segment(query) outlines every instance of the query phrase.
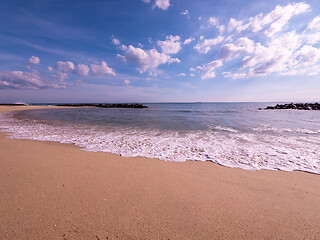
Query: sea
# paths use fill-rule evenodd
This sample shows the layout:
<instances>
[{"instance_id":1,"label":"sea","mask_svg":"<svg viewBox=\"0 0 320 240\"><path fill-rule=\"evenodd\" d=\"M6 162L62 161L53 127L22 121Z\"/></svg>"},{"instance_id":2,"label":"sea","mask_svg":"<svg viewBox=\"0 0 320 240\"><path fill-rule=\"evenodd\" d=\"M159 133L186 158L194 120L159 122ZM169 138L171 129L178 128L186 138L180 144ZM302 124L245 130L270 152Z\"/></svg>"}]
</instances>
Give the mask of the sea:
<instances>
[{"instance_id":1,"label":"sea","mask_svg":"<svg viewBox=\"0 0 320 240\"><path fill-rule=\"evenodd\" d=\"M193 161L210 161L228 167L250 170L258 170L262 169L292 171L297 170L320 174L320 111L288 110L258 110L277 103L145 103L149 108L142 109L104 108L89 107L81 108L37 109L0 114L0 130L7 132L11 138L53 141L75 144L86 151L107 152L129 157L139 156L167 161L184 162L188 160Z\"/></svg>"}]
</instances>

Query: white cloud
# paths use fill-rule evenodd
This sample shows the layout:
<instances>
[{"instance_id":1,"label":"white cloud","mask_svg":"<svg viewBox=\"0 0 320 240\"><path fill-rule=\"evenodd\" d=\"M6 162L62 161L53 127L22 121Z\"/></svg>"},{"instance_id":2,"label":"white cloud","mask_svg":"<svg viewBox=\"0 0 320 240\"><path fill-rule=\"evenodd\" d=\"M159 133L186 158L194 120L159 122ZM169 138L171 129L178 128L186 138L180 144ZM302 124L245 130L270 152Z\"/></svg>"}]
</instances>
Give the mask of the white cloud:
<instances>
[{"instance_id":1,"label":"white cloud","mask_svg":"<svg viewBox=\"0 0 320 240\"><path fill-rule=\"evenodd\" d=\"M126 60L135 64L139 67L137 68L140 73L143 73L147 71L152 72L160 65L163 64L170 64L175 62L179 62L181 61L177 58L172 58L168 55L164 53L159 53L156 49L144 50L140 48L136 48L131 45L127 46L129 47L123 45L122 47L124 51L124 56Z\"/></svg>"},{"instance_id":2,"label":"white cloud","mask_svg":"<svg viewBox=\"0 0 320 240\"><path fill-rule=\"evenodd\" d=\"M18 71L0 71L0 89L12 88L15 89L30 89L51 88L64 88L65 84L58 83L54 83L53 81L48 80L44 77L38 72L38 71L34 70L30 72Z\"/></svg>"},{"instance_id":3,"label":"white cloud","mask_svg":"<svg viewBox=\"0 0 320 240\"><path fill-rule=\"evenodd\" d=\"M91 70L93 75L111 75L115 76L116 74L114 70L115 69L110 68L107 64L107 63L103 61L102 60L101 65L97 64L90 64Z\"/></svg>"},{"instance_id":4,"label":"white cloud","mask_svg":"<svg viewBox=\"0 0 320 240\"><path fill-rule=\"evenodd\" d=\"M203 67L199 66L195 67L197 68L192 68L191 66L190 71L198 71L203 69Z\"/></svg>"},{"instance_id":5,"label":"white cloud","mask_svg":"<svg viewBox=\"0 0 320 240\"><path fill-rule=\"evenodd\" d=\"M29 60L28 62L29 64L33 64L37 65L41 62L40 61L39 57L32 56Z\"/></svg>"},{"instance_id":6,"label":"white cloud","mask_svg":"<svg viewBox=\"0 0 320 240\"><path fill-rule=\"evenodd\" d=\"M194 37L191 37L189 38L185 40L184 39L183 45L185 45L189 44L196 39L192 38Z\"/></svg>"},{"instance_id":7,"label":"white cloud","mask_svg":"<svg viewBox=\"0 0 320 240\"><path fill-rule=\"evenodd\" d=\"M247 74L245 73L235 73L227 72L223 72L224 77L229 78L235 79L246 78L247 76Z\"/></svg>"},{"instance_id":8,"label":"white cloud","mask_svg":"<svg viewBox=\"0 0 320 240\"><path fill-rule=\"evenodd\" d=\"M208 24L214 26L220 25L219 24L219 20L218 19L214 17L210 17L208 21Z\"/></svg>"},{"instance_id":9,"label":"white cloud","mask_svg":"<svg viewBox=\"0 0 320 240\"><path fill-rule=\"evenodd\" d=\"M217 68L222 66L222 61L220 60L215 60L209 63L204 66L203 71L202 79L208 79L213 78L217 75L215 75L215 71L213 71Z\"/></svg>"},{"instance_id":10,"label":"white cloud","mask_svg":"<svg viewBox=\"0 0 320 240\"><path fill-rule=\"evenodd\" d=\"M154 71L149 71L148 74L150 77L154 77L158 76L158 75L160 71L158 71L155 69L152 70Z\"/></svg>"},{"instance_id":11,"label":"white cloud","mask_svg":"<svg viewBox=\"0 0 320 240\"><path fill-rule=\"evenodd\" d=\"M273 38L268 42L266 47L260 44L262 43L254 43L253 40L247 38L243 38L242 41L237 40L234 44L227 44L223 46L218 55L219 59L224 61L228 61L242 57L242 62L239 71L234 73L228 72L224 73L224 77L229 77L235 79L246 77L260 76L264 76L270 73L275 72L283 73L297 66L293 57L294 52L301 46L300 37L293 31Z\"/></svg>"},{"instance_id":12,"label":"white cloud","mask_svg":"<svg viewBox=\"0 0 320 240\"><path fill-rule=\"evenodd\" d=\"M188 15L189 13L189 11L187 10L184 11L179 14L184 15Z\"/></svg>"},{"instance_id":13,"label":"white cloud","mask_svg":"<svg viewBox=\"0 0 320 240\"><path fill-rule=\"evenodd\" d=\"M220 43L224 40L224 37L219 35L217 38L209 39L204 39L203 35L202 37L201 35L200 40L203 41L199 43L193 48L195 49L200 53L206 53L211 50L212 46L216 45Z\"/></svg>"},{"instance_id":14,"label":"white cloud","mask_svg":"<svg viewBox=\"0 0 320 240\"><path fill-rule=\"evenodd\" d=\"M120 45L121 44L120 40L114 37L112 39L112 44L116 45Z\"/></svg>"},{"instance_id":15,"label":"white cloud","mask_svg":"<svg viewBox=\"0 0 320 240\"><path fill-rule=\"evenodd\" d=\"M255 66L259 63L270 60L274 54L274 52L273 54L274 49L268 49L268 48L263 46L259 43L257 43L253 53L252 55L248 55L243 58L242 62L242 66L243 68L247 67L251 67Z\"/></svg>"},{"instance_id":16,"label":"white cloud","mask_svg":"<svg viewBox=\"0 0 320 240\"><path fill-rule=\"evenodd\" d=\"M320 55L320 49L314 47L306 44L302 35L297 34L294 30L293 32L284 33L273 38L266 46L262 46L260 43L256 43L252 52L243 58L242 63L242 69L238 72L233 73L229 72L225 74L225 77L230 77L234 79L247 77L260 76L264 76L273 73L278 73L282 75L294 75L314 73L318 73L315 69L320 67L319 65Z\"/></svg>"},{"instance_id":17,"label":"white cloud","mask_svg":"<svg viewBox=\"0 0 320 240\"><path fill-rule=\"evenodd\" d=\"M59 72L53 76L60 79L66 78L64 79L68 78L68 73L73 74L75 74L81 76L88 76L91 68L91 73L96 76L101 75L111 75L115 76L116 75L115 70L109 67L106 62L102 61L101 64L96 63L90 64L90 69L88 65L84 64L78 64L77 66L73 63L69 61L64 62L60 61L58 61L55 66L55 69ZM54 70L53 68L49 66L47 70L52 71Z\"/></svg>"},{"instance_id":18,"label":"white cloud","mask_svg":"<svg viewBox=\"0 0 320 240\"><path fill-rule=\"evenodd\" d=\"M320 16L318 16L314 18L308 25L307 29L314 30L320 30Z\"/></svg>"},{"instance_id":19,"label":"white cloud","mask_svg":"<svg viewBox=\"0 0 320 240\"><path fill-rule=\"evenodd\" d=\"M58 72L55 74L51 76L60 80L59 81L63 84L65 84L65 79L69 79L69 77L67 73L59 72Z\"/></svg>"},{"instance_id":20,"label":"white cloud","mask_svg":"<svg viewBox=\"0 0 320 240\"><path fill-rule=\"evenodd\" d=\"M301 33L294 31L286 31L289 21L293 16L310 11L310 6L303 2L299 3L292 3L285 6L277 6L269 13L265 14L261 14L241 20L231 18L228 24L228 30L229 36L221 36L221 42L216 39L206 39L202 35L199 42L194 48L201 53L207 53L211 48L219 43L223 43L219 49L215 59L209 63L189 70L195 71L197 70L202 73L202 78L207 79L216 77L216 70L227 62L237 59L239 63L238 68L233 66L232 71L227 71L223 73L224 77L236 79L258 76L264 76L273 73L277 73L281 75L290 75L305 74L312 75L320 73L320 50L318 45L314 45L320 42L320 16L314 18L308 25L304 31L299 29ZM215 18L210 18L208 24L214 26L219 26L219 21ZM262 39L262 42L256 42L252 39Z\"/></svg>"},{"instance_id":21,"label":"white cloud","mask_svg":"<svg viewBox=\"0 0 320 240\"><path fill-rule=\"evenodd\" d=\"M124 79L124 84L127 85L131 84L130 83L130 81L126 79L125 81Z\"/></svg>"},{"instance_id":22,"label":"white cloud","mask_svg":"<svg viewBox=\"0 0 320 240\"><path fill-rule=\"evenodd\" d=\"M184 11L179 14L187 16L187 19L189 19L189 11L187 10Z\"/></svg>"},{"instance_id":23,"label":"white cloud","mask_svg":"<svg viewBox=\"0 0 320 240\"><path fill-rule=\"evenodd\" d=\"M243 64L247 71L247 77L253 76L266 75L270 73L277 72L281 74L285 74L286 72L291 71L298 68L301 63L308 60L303 56L304 53L309 52L310 48L305 48L302 41L301 36L294 31L290 32L271 38L273 39L267 43L267 46L262 46L260 43L255 45L255 49L252 54L247 56L243 58Z\"/></svg>"},{"instance_id":24,"label":"white cloud","mask_svg":"<svg viewBox=\"0 0 320 240\"><path fill-rule=\"evenodd\" d=\"M80 64L76 66L74 72L76 74L80 76L88 76L89 72L89 67L87 65L83 64Z\"/></svg>"},{"instance_id":25,"label":"white cloud","mask_svg":"<svg viewBox=\"0 0 320 240\"><path fill-rule=\"evenodd\" d=\"M119 54L116 55L119 60L123 62L126 62L126 57Z\"/></svg>"},{"instance_id":26,"label":"white cloud","mask_svg":"<svg viewBox=\"0 0 320 240\"><path fill-rule=\"evenodd\" d=\"M303 45L301 49L295 52L294 56L296 60L295 65L296 63L297 67L302 67L314 64L320 59L320 49L313 47L309 45Z\"/></svg>"},{"instance_id":27,"label":"white cloud","mask_svg":"<svg viewBox=\"0 0 320 240\"><path fill-rule=\"evenodd\" d=\"M37 72L33 72L13 71L0 71L0 88L9 87L7 88L28 89L37 89L45 86L44 82L43 82L39 73Z\"/></svg>"},{"instance_id":28,"label":"white cloud","mask_svg":"<svg viewBox=\"0 0 320 240\"><path fill-rule=\"evenodd\" d=\"M154 6L159 8L163 10L167 10L170 6L170 0L155 0Z\"/></svg>"},{"instance_id":29,"label":"white cloud","mask_svg":"<svg viewBox=\"0 0 320 240\"><path fill-rule=\"evenodd\" d=\"M55 66L55 68L59 70L61 72L65 73L75 69L75 67L74 63L73 63L69 61L66 62L58 61Z\"/></svg>"},{"instance_id":30,"label":"white cloud","mask_svg":"<svg viewBox=\"0 0 320 240\"><path fill-rule=\"evenodd\" d=\"M230 32L236 30L234 31L240 32L244 30L248 29L249 25L247 24L245 25L244 26L243 21L239 20L239 21L233 18L231 18L228 24L228 31Z\"/></svg>"},{"instance_id":31,"label":"white cloud","mask_svg":"<svg viewBox=\"0 0 320 240\"><path fill-rule=\"evenodd\" d=\"M80 64L76 66L72 62L68 61L64 62L58 61L54 68L49 65L48 70L52 72L55 70L57 70L49 77L43 75L38 71L34 69L30 71L0 71L0 89L6 88L21 89L30 89L53 88L65 88L74 84L67 83L66 80L70 78L69 74L75 74L81 76L88 76L90 70L88 66L84 64ZM99 75L108 74L115 75L115 71L111 68L107 66L106 62L102 62L101 65L97 64L91 64L92 75Z\"/></svg>"},{"instance_id":32,"label":"white cloud","mask_svg":"<svg viewBox=\"0 0 320 240\"><path fill-rule=\"evenodd\" d=\"M310 11L310 5L303 2L299 3L292 3L285 6L276 6L274 10L269 13L265 15L259 14L253 17L247 18L242 20L238 20L231 18L228 25L228 32L235 31L239 33L246 30L252 30L252 32L257 32L265 28L266 28L264 33L268 36L272 36L277 33L282 31L283 29L288 23L291 18L296 15Z\"/></svg>"},{"instance_id":33,"label":"white cloud","mask_svg":"<svg viewBox=\"0 0 320 240\"><path fill-rule=\"evenodd\" d=\"M180 36L175 36L169 35L171 36L167 36L165 41L158 41L157 43L160 47L163 53L168 54L174 54L178 53L181 49L181 45Z\"/></svg>"},{"instance_id":34,"label":"white cloud","mask_svg":"<svg viewBox=\"0 0 320 240\"><path fill-rule=\"evenodd\" d=\"M170 6L170 0L154 0L153 8L157 7L163 10L167 10ZM152 1L150 0L141 0L146 3L150 3Z\"/></svg>"},{"instance_id":35,"label":"white cloud","mask_svg":"<svg viewBox=\"0 0 320 240\"><path fill-rule=\"evenodd\" d=\"M304 40L305 39L307 43L312 45L317 43L320 42L320 31L317 31L319 32L305 34L304 36Z\"/></svg>"},{"instance_id":36,"label":"white cloud","mask_svg":"<svg viewBox=\"0 0 320 240\"><path fill-rule=\"evenodd\" d=\"M249 54L253 52L255 48L255 44L253 41L253 40L246 38L238 38L234 43L230 43L223 45L219 51L218 56L218 58L224 61L227 61L238 57L244 54Z\"/></svg>"},{"instance_id":37,"label":"white cloud","mask_svg":"<svg viewBox=\"0 0 320 240\"><path fill-rule=\"evenodd\" d=\"M214 17L210 17L208 21L209 26L215 26L219 31L221 35L223 33L225 29L225 27L224 26L219 24L219 20L218 19Z\"/></svg>"},{"instance_id":38,"label":"white cloud","mask_svg":"<svg viewBox=\"0 0 320 240\"><path fill-rule=\"evenodd\" d=\"M185 73L182 73L178 74L178 76L186 76L186 74Z\"/></svg>"},{"instance_id":39,"label":"white cloud","mask_svg":"<svg viewBox=\"0 0 320 240\"><path fill-rule=\"evenodd\" d=\"M310 5L307 4L302 2L303 3L293 3L283 7L282 6L278 6L270 13L265 16L263 20L266 25L270 22L272 22L269 28L265 31L265 35L272 36L276 33L280 32L283 28L293 16L310 11Z\"/></svg>"}]
</instances>

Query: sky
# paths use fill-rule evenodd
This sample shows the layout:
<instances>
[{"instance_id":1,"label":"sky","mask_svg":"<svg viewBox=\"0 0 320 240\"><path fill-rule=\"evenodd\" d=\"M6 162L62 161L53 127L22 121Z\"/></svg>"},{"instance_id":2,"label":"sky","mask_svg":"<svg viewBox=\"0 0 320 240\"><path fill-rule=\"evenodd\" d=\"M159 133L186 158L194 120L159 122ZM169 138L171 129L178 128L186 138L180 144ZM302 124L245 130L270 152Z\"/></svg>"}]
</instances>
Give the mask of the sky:
<instances>
[{"instance_id":1,"label":"sky","mask_svg":"<svg viewBox=\"0 0 320 240\"><path fill-rule=\"evenodd\" d=\"M0 102L7 103L23 102L28 103L111 102L262 102L320 101L320 4L319 0L301 1L217 0L80 0L76 1L54 0L12 0L0 2Z\"/></svg>"}]
</instances>

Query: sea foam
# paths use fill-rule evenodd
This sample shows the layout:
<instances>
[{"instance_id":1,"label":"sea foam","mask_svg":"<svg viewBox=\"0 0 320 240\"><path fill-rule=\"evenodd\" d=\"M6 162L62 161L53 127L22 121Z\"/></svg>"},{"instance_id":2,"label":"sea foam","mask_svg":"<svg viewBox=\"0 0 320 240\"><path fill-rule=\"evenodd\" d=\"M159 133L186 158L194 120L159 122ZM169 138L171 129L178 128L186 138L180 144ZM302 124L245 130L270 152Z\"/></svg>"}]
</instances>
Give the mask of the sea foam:
<instances>
[{"instance_id":1,"label":"sea foam","mask_svg":"<svg viewBox=\"0 0 320 240\"><path fill-rule=\"evenodd\" d=\"M320 139L317 131L301 130L280 129L264 126L253 128L247 132L240 132L235 129L218 126L211 127L207 130L197 130L183 131L148 129L126 126L114 126L107 128L87 124L59 122L49 124L48 122L39 120L21 120L14 118L10 113L0 114L0 129L9 133L11 138L52 141L75 144L86 151L97 151L113 153L128 157L139 156L167 161L183 162L187 160L204 161L211 161L224 166L253 170L265 169L289 171L298 170L320 174L320 155L319 151ZM297 135L286 135L276 134L283 131L295 131L306 133ZM275 134L267 134L271 131Z\"/></svg>"}]
</instances>

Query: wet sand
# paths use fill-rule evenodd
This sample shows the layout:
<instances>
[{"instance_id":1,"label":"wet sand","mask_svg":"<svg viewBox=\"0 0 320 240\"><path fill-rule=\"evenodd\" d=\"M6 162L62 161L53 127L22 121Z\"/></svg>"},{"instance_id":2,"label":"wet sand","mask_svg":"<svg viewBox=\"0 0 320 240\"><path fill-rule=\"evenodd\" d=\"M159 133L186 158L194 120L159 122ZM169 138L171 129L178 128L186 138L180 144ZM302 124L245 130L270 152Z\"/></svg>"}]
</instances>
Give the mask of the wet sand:
<instances>
[{"instance_id":1,"label":"wet sand","mask_svg":"<svg viewBox=\"0 0 320 240\"><path fill-rule=\"evenodd\" d=\"M82 152L79 147L69 144L5 138L5 133L0 133L0 239L216 239L320 239L320 176L303 172L263 171L248 171L223 167L209 162L199 162L189 161L184 163L166 162L138 157L128 158L106 153ZM30 107L2 107L0 112L27 109Z\"/></svg>"}]
</instances>

